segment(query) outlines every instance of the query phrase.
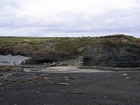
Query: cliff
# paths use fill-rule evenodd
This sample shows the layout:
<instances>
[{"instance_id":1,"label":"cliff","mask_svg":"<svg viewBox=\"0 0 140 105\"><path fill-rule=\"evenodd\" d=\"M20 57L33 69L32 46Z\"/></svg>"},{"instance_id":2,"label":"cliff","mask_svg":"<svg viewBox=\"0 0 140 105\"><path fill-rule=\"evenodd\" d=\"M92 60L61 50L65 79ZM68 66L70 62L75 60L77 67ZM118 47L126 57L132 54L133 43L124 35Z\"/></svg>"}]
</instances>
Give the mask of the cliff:
<instances>
[{"instance_id":1,"label":"cliff","mask_svg":"<svg viewBox=\"0 0 140 105\"><path fill-rule=\"evenodd\" d=\"M0 40L0 54L5 55L9 54L16 55L22 55L27 56L32 58L28 60L27 59L26 64L40 64L58 62L63 62L69 60L76 60L79 56L83 56L86 51L89 50L90 46L92 46L92 44L97 42L98 40L98 38L88 38L84 37L78 38L71 38L67 37L61 38L39 38L13 37L1 37Z\"/></svg>"},{"instance_id":2,"label":"cliff","mask_svg":"<svg viewBox=\"0 0 140 105\"><path fill-rule=\"evenodd\" d=\"M93 46L92 50L88 51L85 55L83 59L83 65L86 66L94 66L111 67L140 67L140 40L137 39L133 37L128 36L124 36L120 35L122 36L112 36L104 37L100 38L100 42L94 47Z\"/></svg>"},{"instance_id":3,"label":"cliff","mask_svg":"<svg viewBox=\"0 0 140 105\"><path fill-rule=\"evenodd\" d=\"M113 67L140 67L140 39L132 37L133 36L119 35L110 35L112 36L96 37L86 37L72 38L68 37L62 38L39 38L19 37L0 37L0 54L5 55L9 54L16 55L22 55L31 57L32 58L28 60L27 59L26 64L41 64L46 63L61 62L70 61L74 63L79 62L84 66L92 66Z\"/></svg>"}]
</instances>

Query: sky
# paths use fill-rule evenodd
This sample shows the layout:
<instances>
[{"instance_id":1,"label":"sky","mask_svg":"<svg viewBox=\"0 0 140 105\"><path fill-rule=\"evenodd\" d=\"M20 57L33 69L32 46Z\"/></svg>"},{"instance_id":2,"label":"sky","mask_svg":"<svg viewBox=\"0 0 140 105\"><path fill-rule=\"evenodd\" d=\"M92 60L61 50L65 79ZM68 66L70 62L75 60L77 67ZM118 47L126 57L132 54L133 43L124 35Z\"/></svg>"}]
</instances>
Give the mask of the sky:
<instances>
[{"instance_id":1,"label":"sky","mask_svg":"<svg viewBox=\"0 0 140 105\"><path fill-rule=\"evenodd\" d=\"M120 34L130 35L136 37L140 38L140 0L0 0L0 36L19 36L52 37L82 37L89 36L94 37L107 35Z\"/></svg>"}]
</instances>

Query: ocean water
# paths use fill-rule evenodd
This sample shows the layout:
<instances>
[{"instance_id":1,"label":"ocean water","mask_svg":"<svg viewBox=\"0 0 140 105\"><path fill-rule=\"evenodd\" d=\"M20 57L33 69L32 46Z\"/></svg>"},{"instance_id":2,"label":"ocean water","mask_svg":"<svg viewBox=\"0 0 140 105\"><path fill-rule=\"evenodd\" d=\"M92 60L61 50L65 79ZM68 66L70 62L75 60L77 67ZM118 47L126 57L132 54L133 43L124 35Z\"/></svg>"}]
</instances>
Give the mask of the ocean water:
<instances>
[{"instance_id":1,"label":"ocean water","mask_svg":"<svg viewBox=\"0 0 140 105\"><path fill-rule=\"evenodd\" d=\"M14 56L10 54L8 55L0 55L0 63L1 67L3 65L19 65L24 61L28 59L30 59L30 57L27 57L19 55Z\"/></svg>"}]
</instances>

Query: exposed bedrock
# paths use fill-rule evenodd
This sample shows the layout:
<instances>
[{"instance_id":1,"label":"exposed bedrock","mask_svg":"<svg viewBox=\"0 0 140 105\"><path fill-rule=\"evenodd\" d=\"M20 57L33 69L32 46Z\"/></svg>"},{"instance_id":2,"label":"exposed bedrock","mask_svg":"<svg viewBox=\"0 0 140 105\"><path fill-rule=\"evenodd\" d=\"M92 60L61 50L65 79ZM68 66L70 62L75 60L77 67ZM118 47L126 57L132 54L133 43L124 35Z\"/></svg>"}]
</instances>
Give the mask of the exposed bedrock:
<instances>
[{"instance_id":1,"label":"exposed bedrock","mask_svg":"<svg viewBox=\"0 0 140 105\"><path fill-rule=\"evenodd\" d=\"M56 62L57 64L66 65L77 65L77 64L85 66L91 66L112 67L140 67L140 39L129 36L121 35L114 35L112 36L107 36L94 38L90 37L86 38L73 38L47 39L43 42L39 42L39 40L37 40L29 42L28 41L18 42L17 44L11 45L13 44L3 46L2 44L0 47L0 54L5 55L9 54L16 55L23 55L31 58L22 63L23 64L44 64Z\"/></svg>"},{"instance_id":2,"label":"exposed bedrock","mask_svg":"<svg viewBox=\"0 0 140 105\"><path fill-rule=\"evenodd\" d=\"M114 41L107 40L103 41L102 41L91 50L86 53L83 59L83 65L86 66L95 66L112 67L140 67L140 46L135 45L135 44L123 42L123 40L121 40L118 42L117 43L115 39Z\"/></svg>"},{"instance_id":3,"label":"exposed bedrock","mask_svg":"<svg viewBox=\"0 0 140 105\"><path fill-rule=\"evenodd\" d=\"M39 55L35 55L30 59L26 60L25 64L42 64L47 63L60 62L65 60L74 59L75 59L75 57L67 54L51 53L53 54L47 54Z\"/></svg>"}]
</instances>

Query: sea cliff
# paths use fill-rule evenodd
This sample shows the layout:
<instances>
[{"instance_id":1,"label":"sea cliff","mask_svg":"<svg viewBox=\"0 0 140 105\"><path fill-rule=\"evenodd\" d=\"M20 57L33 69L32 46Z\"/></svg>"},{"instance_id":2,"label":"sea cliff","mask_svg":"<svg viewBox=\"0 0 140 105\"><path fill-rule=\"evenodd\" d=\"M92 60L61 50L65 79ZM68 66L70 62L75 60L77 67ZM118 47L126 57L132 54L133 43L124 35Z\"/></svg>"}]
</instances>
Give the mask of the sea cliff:
<instances>
[{"instance_id":1,"label":"sea cliff","mask_svg":"<svg viewBox=\"0 0 140 105\"><path fill-rule=\"evenodd\" d=\"M0 37L0 54L2 55L6 55L10 54L15 55L23 55L29 57L31 57L31 59L27 60L25 64L31 65L32 64L44 64L51 63L55 62L57 64L66 65L91 66L112 67L140 67L140 39L131 36L123 35L118 34L120 35L111 35L100 37L84 37L72 38L68 37L58 38L60 37L54 38L44 38L24 37Z\"/></svg>"}]
</instances>

